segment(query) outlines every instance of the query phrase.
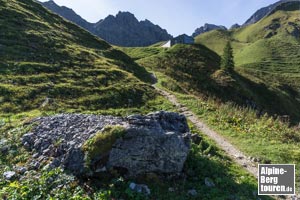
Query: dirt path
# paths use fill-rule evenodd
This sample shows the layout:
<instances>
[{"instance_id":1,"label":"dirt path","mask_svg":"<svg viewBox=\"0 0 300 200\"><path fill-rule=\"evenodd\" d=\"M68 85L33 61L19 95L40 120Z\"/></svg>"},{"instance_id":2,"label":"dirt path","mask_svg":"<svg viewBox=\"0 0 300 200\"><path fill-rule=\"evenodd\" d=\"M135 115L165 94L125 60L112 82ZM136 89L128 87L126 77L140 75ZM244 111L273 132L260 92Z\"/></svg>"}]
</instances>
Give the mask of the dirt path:
<instances>
[{"instance_id":1,"label":"dirt path","mask_svg":"<svg viewBox=\"0 0 300 200\"><path fill-rule=\"evenodd\" d=\"M180 110L179 111L179 112L185 115L197 128L216 142L218 146L222 149L237 163L242 166L252 174L256 177L257 177L258 172L257 167L257 163L252 162L252 161L223 137L216 132L211 129L201 120L192 112L186 107L179 103L176 97L168 92L154 86L156 89L158 91Z\"/></svg>"}]
</instances>

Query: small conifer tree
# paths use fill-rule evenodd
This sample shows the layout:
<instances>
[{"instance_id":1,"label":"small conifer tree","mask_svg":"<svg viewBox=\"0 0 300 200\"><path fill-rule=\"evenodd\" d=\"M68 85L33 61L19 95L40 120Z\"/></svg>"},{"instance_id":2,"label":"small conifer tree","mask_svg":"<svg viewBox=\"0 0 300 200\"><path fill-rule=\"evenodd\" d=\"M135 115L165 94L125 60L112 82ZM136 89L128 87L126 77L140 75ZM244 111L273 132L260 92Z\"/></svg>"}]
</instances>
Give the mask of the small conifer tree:
<instances>
[{"instance_id":1,"label":"small conifer tree","mask_svg":"<svg viewBox=\"0 0 300 200\"><path fill-rule=\"evenodd\" d=\"M221 68L228 71L232 71L234 68L234 63L233 50L231 46L231 43L228 41L224 49L224 51L222 59Z\"/></svg>"}]
</instances>

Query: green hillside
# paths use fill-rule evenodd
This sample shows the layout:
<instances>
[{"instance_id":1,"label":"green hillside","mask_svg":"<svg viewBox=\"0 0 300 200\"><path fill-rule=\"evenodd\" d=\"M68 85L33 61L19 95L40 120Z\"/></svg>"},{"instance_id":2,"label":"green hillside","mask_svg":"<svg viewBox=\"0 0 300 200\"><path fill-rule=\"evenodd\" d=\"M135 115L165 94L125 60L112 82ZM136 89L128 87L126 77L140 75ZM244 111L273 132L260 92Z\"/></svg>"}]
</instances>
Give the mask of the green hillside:
<instances>
[{"instance_id":1,"label":"green hillside","mask_svg":"<svg viewBox=\"0 0 300 200\"><path fill-rule=\"evenodd\" d=\"M150 46L148 47L132 47L128 48L124 47L116 47L131 57L132 59L137 60L154 55L155 55L167 49L162 48L159 46Z\"/></svg>"},{"instance_id":2,"label":"green hillside","mask_svg":"<svg viewBox=\"0 0 300 200\"><path fill-rule=\"evenodd\" d=\"M9 1L1 0L0 5L0 89L0 112L4 113L26 111L41 108L52 111L75 110L94 111L112 108L137 107L146 106L151 101L160 98L147 82L151 81L149 73L142 67L133 62L131 58L122 52L112 47L104 41L93 36L86 31L67 21L43 8L41 5L30 0L24 0L20 1L14 0Z\"/></svg>"},{"instance_id":3,"label":"green hillside","mask_svg":"<svg viewBox=\"0 0 300 200\"><path fill-rule=\"evenodd\" d=\"M178 83L178 88L186 89L189 88L197 90L199 89L210 88L210 86L204 84L212 84L209 80L211 75L219 68L220 58L219 56L207 48L201 45L176 45L169 49L160 48L161 52L149 56L138 60L137 62L146 68L151 69L157 72L160 72L172 78L176 83L165 82L166 84L173 85L174 88Z\"/></svg>"},{"instance_id":4,"label":"green hillside","mask_svg":"<svg viewBox=\"0 0 300 200\"><path fill-rule=\"evenodd\" d=\"M183 93L192 93L201 96L212 97L222 102L230 101L243 106L248 106L249 102L253 102L256 109L274 115L284 115L288 113L293 119L299 118L299 111L298 104L293 95L286 93L272 85L268 85L256 76L238 72L230 74L220 69L220 57L214 52L202 45L176 45L169 49L162 49L160 53L156 53L147 57L137 60L139 64L156 73L157 77L161 75L164 77L159 77L161 85L172 91ZM131 56L139 55L143 55L143 50L141 47L139 54L137 49L131 50L126 51L135 53Z\"/></svg>"},{"instance_id":5,"label":"green hillside","mask_svg":"<svg viewBox=\"0 0 300 200\"><path fill-rule=\"evenodd\" d=\"M278 102L282 110L277 114L286 114L291 116L295 121L299 121L300 115L299 116L300 98L300 67L300 29L299 10L300 2L284 4L276 9L268 16L256 23L245 27L228 31L214 31L203 34L196 37L196 42L204 45L222 56L224 46L228 40L231 41L234 52L236 68L237 73L251 81L259 85L264 85L270 91L278 96ZM268 104L272 104L272 99Z\"/></svg>"}]
</instances>

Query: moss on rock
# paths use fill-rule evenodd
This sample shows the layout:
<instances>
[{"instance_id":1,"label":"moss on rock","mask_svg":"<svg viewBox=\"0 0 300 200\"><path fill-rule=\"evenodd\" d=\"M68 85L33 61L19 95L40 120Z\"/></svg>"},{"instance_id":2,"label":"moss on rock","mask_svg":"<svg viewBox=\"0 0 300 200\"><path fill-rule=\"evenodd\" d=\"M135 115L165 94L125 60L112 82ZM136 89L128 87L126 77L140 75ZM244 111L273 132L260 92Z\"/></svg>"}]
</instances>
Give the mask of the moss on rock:
<instances>
[{"instance_id":1,"label":"moss on rock","mask_svg":"<svg viewBox=\"0 0 300 200\"><path fill-rule=\"evenodd\" d=\"M95 136L85 142L82 148L82 149L87 155L90 159L92 159L99 156L99 155L103 155L107 153L111 150L113 145L116 141L118 139L122 137L126 132L125 128L121 126L106 126L103 130L103 131L96 133Z\"/></svg>"}]
</instances>

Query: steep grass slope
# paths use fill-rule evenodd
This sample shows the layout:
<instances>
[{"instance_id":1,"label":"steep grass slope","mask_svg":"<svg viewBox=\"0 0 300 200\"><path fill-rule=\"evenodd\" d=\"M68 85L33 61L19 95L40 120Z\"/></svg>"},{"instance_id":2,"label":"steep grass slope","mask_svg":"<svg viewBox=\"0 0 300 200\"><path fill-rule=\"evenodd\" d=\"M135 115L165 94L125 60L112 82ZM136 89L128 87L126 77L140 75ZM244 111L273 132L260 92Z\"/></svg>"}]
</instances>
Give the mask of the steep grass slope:
<instances>
[{"instance_id":1,"label":"steep grass slope","mask_svg":"<svg viewBox=\"0 0 300 200\"><path fill-rule=\"evenodd\" d=\"M124 53L115 49L105 42L93 36L86 31L50 12L37 3L30 0L12 1L0 0L0 7L0 103L0 111L5 113L12 112L26 111L43 107L46 110L98 110L112 108L137 107L146 105L148 101L156 98L156 92L146 83L152 80L146 70L135 63Z\"/></svg>"},{"instance_id":2,"label":"steep grass slope","mask_svg":"<svg viewBox=\"0 0 300 200\"><path fill-rule=\"evenodd\" d=\"M277 95L279 99L281 109L280 114L286 114L292 116L297 122L300 118L299 112L300 102L300 73L299 69L300 63L300 21L299 17L300 13L300 2L294 2L281 5L266 17L254 24L242 28L229 31L213 31L196 37L196 42L202 44L221 55L226 42L231 40L234 51L235 61L238 73L255 83L267 87L269 91ZM268 103L272 104L273 100Z\"/></svg>"},{"instance_id":3,"label":"steep grass slope","mask_svg":"<svg viewBox=\"0 0 300 200\"><path fill-rule=\"evenodd\" d=\"M160 53L155 53L137 61L139 63L149 69L153 69L157 72L161 72L170 77L178 83L178 87L185 89L189 88L193 89L197 89L209 87L204 84L211 84L210 75L219 68L220 58L219 56L207 48L201 45L176 45L171 48L167 49L159 48L161 49ZM173 83L165 83L171 85Z\"/></svg>"},{"instance_id":4,"label":"steep grass slope","mask_svg":"<svg viewBox=\"0 0 300 200\"><path fill-rule=\"evenodd\" d=\"M137 60L137 62L148 69L164 76L163 80L160 80L162 85L170 90L182 93L192 93L201 96L212 97L221 102L231 101L239 105L246 106L250 106L258 110L258 113L266 112L272 115L284 115L288 113L291 117L297 119L299 115L296 106L298 102L290 95L283 92L279 89L269 86L256 77L245 75L238 72L230 74L220 69L220 62L221 58L214 52L202 45L176 45L171 48L166 50L162 49L159 53L155 53L144 58ZM131 56L143 55L143 49L131 49L126 51L132 53Z\"/></svg>"}]
</instances>

